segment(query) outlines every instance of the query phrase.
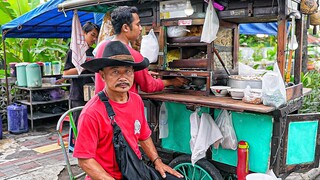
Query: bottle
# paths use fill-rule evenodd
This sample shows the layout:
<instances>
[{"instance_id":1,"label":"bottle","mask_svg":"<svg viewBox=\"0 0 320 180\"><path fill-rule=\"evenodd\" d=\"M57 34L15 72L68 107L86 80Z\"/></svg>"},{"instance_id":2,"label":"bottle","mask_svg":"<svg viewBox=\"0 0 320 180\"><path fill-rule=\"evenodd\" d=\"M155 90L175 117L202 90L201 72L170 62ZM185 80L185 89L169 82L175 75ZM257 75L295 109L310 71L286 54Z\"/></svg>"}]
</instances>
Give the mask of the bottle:
<instances>
[{"instance_id":1,"label":"bottle","mask_svg":"<svg viewBox=\"0 0 320 180\"><path fill-rule=\"evenodd\" d=\"M159 115L159 139L166 138L168 137L168 114L164 101L161 105Z\"/></svg>"},{"instance_id":2,"label":"bottle","mask_svg":"<svg viewBox=\"0 0 320 180\"><path fill-rule=\"evenodd\" d=\"M247 142L243 141L239 141L238 146L237 155L238 153L238 159L236 171L237 173L238 180L245 180L247 175L249 174L249 146Z\"/></svg>"}]
</instances>

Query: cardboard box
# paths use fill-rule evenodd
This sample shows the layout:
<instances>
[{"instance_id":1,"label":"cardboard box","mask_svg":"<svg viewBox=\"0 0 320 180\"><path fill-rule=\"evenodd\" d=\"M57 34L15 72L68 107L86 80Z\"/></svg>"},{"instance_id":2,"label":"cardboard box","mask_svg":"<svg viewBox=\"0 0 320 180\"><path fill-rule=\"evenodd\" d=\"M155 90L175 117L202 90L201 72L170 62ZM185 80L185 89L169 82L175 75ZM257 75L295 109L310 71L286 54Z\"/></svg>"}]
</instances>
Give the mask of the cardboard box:
<instances>
[{"instance_id":1,"label":"cardboard box","mask_svg":"<svg viewBox=\"0 0 320 180\"><path fill-rule=\"evenodd\" d=\"M95 94L95 87L93 83L89 83L91 84L86 84L83 86L84 96L84 101L89 101Z\"/></svg>"}]
</instances>

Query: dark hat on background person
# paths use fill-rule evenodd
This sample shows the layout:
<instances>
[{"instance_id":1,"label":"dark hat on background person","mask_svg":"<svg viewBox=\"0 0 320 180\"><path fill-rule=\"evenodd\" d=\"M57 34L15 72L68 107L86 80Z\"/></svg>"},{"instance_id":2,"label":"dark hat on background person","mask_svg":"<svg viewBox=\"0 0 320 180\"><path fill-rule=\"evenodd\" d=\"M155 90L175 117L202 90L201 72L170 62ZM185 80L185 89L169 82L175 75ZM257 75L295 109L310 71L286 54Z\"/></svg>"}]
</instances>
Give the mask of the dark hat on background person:
<instances>
[{"instance_id":1,"label":"dark hat on background person","mask_svg":"<svg viewBox=\"0 0 320 180\"><path fill-rule=\"evenodd\" d=\"M135 62L134 59L129 50L122 42L118 41L111 41L104 47L103 54L101 58L95 58L82 64L81 66L86 69L92 72L99 72L100 69L101 71L104 67L117 66L132 66L135 72L146 68L149 66L149 61L146 57L140 62Z\"/></svg>"}]
</instances>

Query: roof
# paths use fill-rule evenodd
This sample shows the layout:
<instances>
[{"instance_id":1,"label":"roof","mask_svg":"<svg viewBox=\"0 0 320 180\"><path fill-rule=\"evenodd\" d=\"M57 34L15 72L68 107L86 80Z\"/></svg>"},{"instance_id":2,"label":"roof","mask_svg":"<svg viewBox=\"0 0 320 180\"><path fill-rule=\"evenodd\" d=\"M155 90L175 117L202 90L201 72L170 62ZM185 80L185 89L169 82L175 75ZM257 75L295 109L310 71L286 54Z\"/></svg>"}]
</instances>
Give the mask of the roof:
<instances>
[{"instance_id":1,"label":"roof","mask_svg":"<svg viewBox=\"0 0 320 180\"><path fill-rule=\"evenodd\" d=\"M70 38L71 34L73 11L61 12L58 11L58 4L62 3L66 0L51 0L43 4L6 24L2 25L2 30L3 38ZM100 25L104 14L81 11L78 11L78 13L81 24L83 24L87 21L95 22Z\"/></svg>"}]
</instances>

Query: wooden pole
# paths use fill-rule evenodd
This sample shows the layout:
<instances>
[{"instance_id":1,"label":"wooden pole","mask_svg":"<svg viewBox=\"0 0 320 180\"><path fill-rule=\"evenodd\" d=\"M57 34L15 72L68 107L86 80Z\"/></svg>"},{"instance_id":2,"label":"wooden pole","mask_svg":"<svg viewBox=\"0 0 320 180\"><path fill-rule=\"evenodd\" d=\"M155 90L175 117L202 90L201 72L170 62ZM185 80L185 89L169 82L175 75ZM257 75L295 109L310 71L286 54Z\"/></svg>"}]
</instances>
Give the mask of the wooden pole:
<instances>
[{"instance_id":1,"label":"wooden pole","mask_svg":"<svg viewBox=\"0 0 320 180\"><path fill-rule=\"evenodd\" d=\"M287 1L285 0L283 1L279 1L278 23L278 40L277 57L277 61L282 77L284 77L285 64L286 60L286 53L285 53L287 42L287 26L286 13Z\"/></svg>"},{"instance_id":2,"label":"wooden pole","mask_svg":"<svg viewBox=\"0 0 320 180\"><path fill-rule=\"evenodd\" d=\"M294 84L298 84L302 81L301 80L302 64L303 51L305 43L304 45L303 43L304 21L304 17L305 16L301 15L301 18L296 20L296 34L298 45L298 47L295 52L294 67Z\"/></svg>"}]
</instances>

